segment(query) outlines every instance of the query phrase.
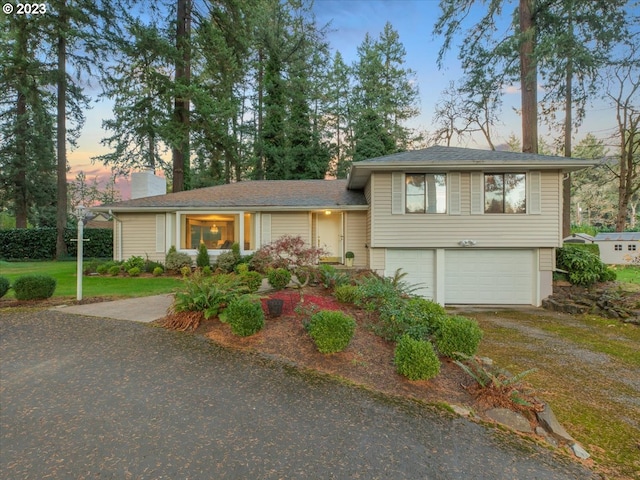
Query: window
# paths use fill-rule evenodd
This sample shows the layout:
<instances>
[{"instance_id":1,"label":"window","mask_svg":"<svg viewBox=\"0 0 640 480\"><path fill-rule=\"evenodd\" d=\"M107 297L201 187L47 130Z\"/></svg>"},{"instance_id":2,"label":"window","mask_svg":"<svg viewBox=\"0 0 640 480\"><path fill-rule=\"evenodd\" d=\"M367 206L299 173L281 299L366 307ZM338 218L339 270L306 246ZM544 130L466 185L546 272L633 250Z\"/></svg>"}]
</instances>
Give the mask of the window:
<instances>
[{"instance_id":1,"label":"window","mask_svg":"<svg viewBox=\"0 0 640 480\"><path fill-rule=\"evenodd\" d=\"M620 244L615 244L614 247L614 251L622 251L622 245Z\"/></svg>"},{"instance_id":2,"label":"window","mask_svg":"<svg viewBox=\"0 0 640 480\"><path fill-rule=\"evenodd\" d=\"M245 213L242 221L243 225L241 230L240 214L215 214L193 215L188 214L181 217L181 249L195 249L203 242L209 250L220 249L230 249L233 243L239 243L245 251L254 248L253 221L253 214Z\"/></svg>"},{"instance_id":3,"label":"window","mask_svg":"<svg viewBox=\"0 0 640 480\"><path fill-rule=\"evenodd\" d=\"M526 213L526 200L525 173L496 173L484 175L484 193L485 213Z\"/></svg>"},{"instance_id":4,"label":"window","mask_svg":"<svg viewBox=\"0 0 640 480\"><path fill-rule=\"evenodd\" d=\"M405 193L405 213L446 213L447 192L446 189L446 174L406 174L405 179L406 186Z\"/></svg>"},{"instance_id":5,"label":"window","mask_svg":"<svg viewBox=\"0 0 640 480\"><path fill-rule=\"evenodd\" d=\"M629 244L628 247L628 251L636 251L636 245L634 244Z\"/></svg>"}]
</instances>

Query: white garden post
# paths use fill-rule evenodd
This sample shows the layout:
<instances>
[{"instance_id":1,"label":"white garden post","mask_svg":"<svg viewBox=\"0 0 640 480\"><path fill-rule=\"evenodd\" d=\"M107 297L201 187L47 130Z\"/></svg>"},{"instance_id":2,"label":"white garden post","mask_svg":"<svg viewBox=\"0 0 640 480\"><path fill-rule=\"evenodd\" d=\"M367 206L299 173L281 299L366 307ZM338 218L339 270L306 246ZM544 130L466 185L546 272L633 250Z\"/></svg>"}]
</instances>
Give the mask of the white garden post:
<instances>
[{"instance_id":1,"label":"white garden post","mask_svg":"<svg viewBox=\"0 0 640 480\"><path fill-rule=\"evenodd\" d=\"M77 280L77 299L78 301L82 300L83 296L82 290L83 286L83 245L84 241L83 234L85 206L79 205L77 209Z\"/></svg>"}]
</instances>

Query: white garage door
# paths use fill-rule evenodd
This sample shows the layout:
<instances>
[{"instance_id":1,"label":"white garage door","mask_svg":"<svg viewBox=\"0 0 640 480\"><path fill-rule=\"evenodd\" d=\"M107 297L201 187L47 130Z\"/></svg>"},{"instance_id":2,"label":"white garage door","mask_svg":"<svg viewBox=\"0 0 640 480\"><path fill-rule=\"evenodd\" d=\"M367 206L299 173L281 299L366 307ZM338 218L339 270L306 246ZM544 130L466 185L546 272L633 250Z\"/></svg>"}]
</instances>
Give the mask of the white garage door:
<instances>
[{"instance_id":1,"label":"white garage door","mask_svg":"<svg viewBox=\"0 0 640 480\"><path fill-rule=\"evenodd\" d=\"M402 279L412 285L416 285L420 286L413 293L429 299L434 299L434 250L387 249L385 261L385 276L389 277L394 275L397 269L401 269L408 274Z\"/></svg>"},{"instance_id":2,"label":"white garage door","mask_svg":"<svg viewBox=\"0 0 640 480\"><path fill-rule=\"evenodd\" d=\"M534 250L488 250L471 249L467 250L445 250L445 304L534 304L534 283L536 277L534 273Z\"/></svg>"}]
</instances>

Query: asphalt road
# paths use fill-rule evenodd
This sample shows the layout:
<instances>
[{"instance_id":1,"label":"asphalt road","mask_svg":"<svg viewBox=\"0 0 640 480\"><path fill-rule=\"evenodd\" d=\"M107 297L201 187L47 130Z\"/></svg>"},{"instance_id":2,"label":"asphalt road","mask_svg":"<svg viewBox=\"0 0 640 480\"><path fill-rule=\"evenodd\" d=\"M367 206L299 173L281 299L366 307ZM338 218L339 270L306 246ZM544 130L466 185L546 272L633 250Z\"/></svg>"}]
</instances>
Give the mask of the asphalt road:
<instances>
[{"instance_id":1,"label":"asphalt road","mask_svg":"<svg viewBox=\"0 0 640 480\"><path fill-rule=\"evenodd\" d=\"M256 356L219 348L200 337L133 322L97 318L46 311L0 312L0 478L5 479L460 479L583 479L596 477L575 463L554 457L551 452L507 434L406 401L392 400L321 376L299 372L290 366Z\"/></svg>"}]
</instances>

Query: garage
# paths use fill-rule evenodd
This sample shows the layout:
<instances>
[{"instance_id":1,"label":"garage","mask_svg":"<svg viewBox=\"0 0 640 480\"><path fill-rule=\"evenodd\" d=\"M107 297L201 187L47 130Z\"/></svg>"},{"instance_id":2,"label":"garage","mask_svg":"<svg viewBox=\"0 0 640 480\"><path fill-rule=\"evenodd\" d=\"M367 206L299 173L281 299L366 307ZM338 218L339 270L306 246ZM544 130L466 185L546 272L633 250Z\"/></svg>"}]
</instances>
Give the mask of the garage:
<instances>
[{"instance_id":1,"label":"garage","mask_svg":"<svg viewBox=\"0 0 640 480\"><path fill-rule=\"evenodd\" d=\"M445 250L445 287L444 299L446 304L534 304L536 277L535 261L536 257L533 250L495 250L466 249L462 250Z\"/></svg>"},{"instance_id":2,"label":"garage","mask_svg":"<svg viewBox=\"0 0 640 480\"><path fill-rule=\"evenodd\" d=\"M385 277L392 277L399 267L408 274L403 280L413 285L419 285L419 288L413 293L428 299L433 299L435 295L434 280L434 250L414 249L387 249L385 257Z\"/></svg>"}]
</instances>

